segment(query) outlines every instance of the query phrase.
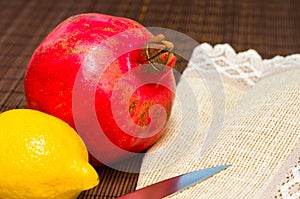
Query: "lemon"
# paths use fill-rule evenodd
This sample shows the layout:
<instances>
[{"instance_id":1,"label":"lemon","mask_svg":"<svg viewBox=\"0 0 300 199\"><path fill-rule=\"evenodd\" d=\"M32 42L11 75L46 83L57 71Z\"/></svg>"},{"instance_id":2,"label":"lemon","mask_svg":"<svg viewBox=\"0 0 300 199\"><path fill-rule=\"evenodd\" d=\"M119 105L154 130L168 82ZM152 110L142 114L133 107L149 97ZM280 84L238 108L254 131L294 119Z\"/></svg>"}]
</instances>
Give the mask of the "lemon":
<instances>
[{"instance_id":1,"label":"lemon","mask_svg":"<svg viewBox=\"0 0 300 199\"><path fill-rule=\"evenodd\" d=\"M27 109L13 109L0 114L0 198L9 199L45 199L52 199L56 198L63 199L76 198L81 191L92 188L99 183L98 174L88 162L88 152L83 142L77 133L67 124L61 120L53 116L38 111Z\"/></svg>"}]
</instances>

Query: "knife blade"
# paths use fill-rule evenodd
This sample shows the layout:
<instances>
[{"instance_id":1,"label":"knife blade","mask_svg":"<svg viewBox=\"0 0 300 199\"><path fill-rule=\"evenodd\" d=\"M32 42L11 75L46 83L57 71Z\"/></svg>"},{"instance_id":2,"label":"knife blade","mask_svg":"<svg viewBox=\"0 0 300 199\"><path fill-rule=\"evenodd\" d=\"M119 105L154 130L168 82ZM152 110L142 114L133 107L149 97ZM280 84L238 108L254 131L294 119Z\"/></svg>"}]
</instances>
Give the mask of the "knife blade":
<instances>
[{"instance_id":1,"label":"knife blade","mask_svg":"<svg viewBox=\"0 0 300 199\"><path fill-rule=\"evenodd\" d=\"M117 198L118 199L144 199L148 198L155 199L160 199L192 185L196 183L206 179L227 168L232 165L220 165L222 166L218 166L204 169L188 173L171 178L167 179L134 191L130 193Z\"/></svg>"}]
</instances>

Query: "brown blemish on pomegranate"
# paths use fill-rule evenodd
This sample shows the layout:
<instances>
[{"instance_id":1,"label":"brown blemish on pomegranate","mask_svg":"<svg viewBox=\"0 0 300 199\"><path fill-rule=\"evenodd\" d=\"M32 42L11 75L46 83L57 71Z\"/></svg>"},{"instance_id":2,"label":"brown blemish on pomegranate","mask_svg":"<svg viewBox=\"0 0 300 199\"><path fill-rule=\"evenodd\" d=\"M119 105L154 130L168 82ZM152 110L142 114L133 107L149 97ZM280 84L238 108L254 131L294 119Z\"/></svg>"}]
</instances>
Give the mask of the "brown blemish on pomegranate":
<instances>
[{"instance_id":1,"label":"brown blemish on pomegranate","mask_svg":"<svg viewBox=\"0 0 300 199\"><path fill-rule=\"evenodd\" d=\"M154 105L156 103L152 101L147 101L140 104L138 100L134 99L132 99L129 106L129 112L131 115L132 120L138 125L141 126L146 126L148 125L150 121L149 112L150 107Z\"/></svg>"},{"instance_id":2,"label":"brown blemish on pomegranate","mask_svg":"<svg viewBox=\"0 0 300 199\"><path fill-rule=\"evenodd\" d=\"M129 108L129 112L130 114L135 110L138 103L138 100L133 100L130 105Z\"/></svg>"}]
</instances>

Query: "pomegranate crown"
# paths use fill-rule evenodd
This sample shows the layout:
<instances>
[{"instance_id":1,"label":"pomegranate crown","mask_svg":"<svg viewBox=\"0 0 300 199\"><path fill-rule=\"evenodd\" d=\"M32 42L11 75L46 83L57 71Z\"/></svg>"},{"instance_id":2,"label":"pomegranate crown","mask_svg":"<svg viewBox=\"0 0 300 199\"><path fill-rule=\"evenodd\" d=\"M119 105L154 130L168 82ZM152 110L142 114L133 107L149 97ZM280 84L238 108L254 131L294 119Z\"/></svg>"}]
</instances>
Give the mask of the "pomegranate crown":
<instances>
[{"instance_id":1,"label":"pomegranate crown","mask_svg":"<svg viewBox=\"0 0 300 199\"><path fill-rule=\"evenodd\" d=\"M148 72L159 72L163 70L165 66L169 64L171 62L174 57L174 55L171 51L174 47L173 43L169 41L168 42L163 34L158 34L147 42L145 48L145 52L146 58L148 62L152 67L147 67Z\"/></svg>"}]
</instances>

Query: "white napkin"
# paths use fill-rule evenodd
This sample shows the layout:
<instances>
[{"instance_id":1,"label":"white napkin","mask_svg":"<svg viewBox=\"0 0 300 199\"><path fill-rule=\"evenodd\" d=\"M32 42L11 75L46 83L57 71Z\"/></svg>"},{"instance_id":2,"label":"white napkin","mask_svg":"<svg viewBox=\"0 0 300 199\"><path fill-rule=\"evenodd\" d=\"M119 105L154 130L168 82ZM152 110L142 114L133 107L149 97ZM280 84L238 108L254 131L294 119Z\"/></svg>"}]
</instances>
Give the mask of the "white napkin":
<instances>
[{"instance_id":1,"label":"white napkin","mask_svg":"<svg viewBox=\"0 0 300 199\"><path fill-rule=\"evenodd\" d=\"M177 95L166 133L146 154L143 161L137 189L177 175L204 168L224 164L233 164L230 168L206 180L180 192L172 195L167 198L264 198L268 197L287 198L300 196L300 77L300 55L296 54L285 57L277 56L270 60L262 59L255 50L249 50L238 54L227 44L217 45L213 47L206 43L195 48L193 54L177 88Z\"/></svg>"}]
</instances>

